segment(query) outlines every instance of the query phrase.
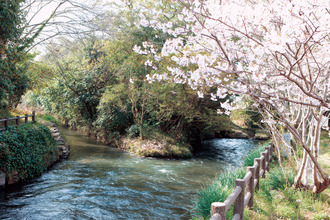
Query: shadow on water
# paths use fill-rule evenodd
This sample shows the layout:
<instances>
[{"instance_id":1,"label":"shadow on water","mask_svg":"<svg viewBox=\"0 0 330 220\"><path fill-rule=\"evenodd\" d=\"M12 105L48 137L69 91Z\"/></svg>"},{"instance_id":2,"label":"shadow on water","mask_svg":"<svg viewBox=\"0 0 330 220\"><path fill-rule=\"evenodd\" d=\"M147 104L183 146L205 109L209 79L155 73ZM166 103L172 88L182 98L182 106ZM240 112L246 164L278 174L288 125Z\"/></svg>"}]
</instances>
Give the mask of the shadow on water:
<instances>
[{"instance_id":1,"label":"shadow on water","mask_svg":"<svg viewBox=\"0 0 330 220\"><path fill-rule=\"evenodd\" d=\"M204 142L201 151L190 160L169 160L141 158L111 147L99 143L75 131L62 129L71 147L70 159L58 164L38 179L17 189L6 190L5 194L0 195L0 219L127 219L190 219L190 211L194 200L202 184L206 184L225 168L239 166L241 157L257 145L257 141L238 139L217 139Z\"/></svg>"}]
</instances>

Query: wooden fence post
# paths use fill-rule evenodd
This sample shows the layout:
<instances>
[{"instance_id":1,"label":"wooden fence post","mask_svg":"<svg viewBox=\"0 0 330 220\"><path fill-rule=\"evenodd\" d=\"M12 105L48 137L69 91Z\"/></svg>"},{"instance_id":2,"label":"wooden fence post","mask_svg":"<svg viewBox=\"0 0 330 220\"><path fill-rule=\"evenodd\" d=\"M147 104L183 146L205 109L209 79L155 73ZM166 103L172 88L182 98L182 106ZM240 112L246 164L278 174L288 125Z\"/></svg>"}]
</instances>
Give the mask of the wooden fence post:
<instances>
[{"instance_id":1,"label":"wooden fence post","mask_svg":"<svg viewBox=\"0 0 330 220\"><path fill-rule=\"evenodd\" d=\"M6 119L4 123L5 127L6 130L8 127L9 118L7 116Z\"/></svg>"},{"instance_id":2,"label":"wooden fence post","mask_svg":"<svg viewBox=\"0 0 330 220\"><path fill-rule=\"evenodd\" d=\"M221 219L222 220L226 220L226 204L221 202L213 202L211 205L211 220L217 220ZM219 215L216 215L217 214Z\"/></svg>"},{"instance_id":3,"label":"wooden fence post","mask_svg":"<svg viewBox=\"0 0 330 220\"><path fill-rule=\"evenodd\" d=\"M274 147L273 143L269 143L270 157L269 161L272 162L273 156L272 157Z\"/></svg>"},{"instance_id":4,"label":"wooden fence post","mask_svg":"<svg viewBox=\"0 0 330 220\"><path fill-rule=\"evenodd\" d=\"M250 179L246 184L246 189L247 193L251 193L251 196L249 202L248 201L247 205L251 210L251 208L253 205L254 186L255 172L255 167L247 167L247 172L251 172L252 174L251 178Z\"/></svg>"},{"instance_id":5,"label":"wooden fence post","mask_svg":"<svg viewBox=\"0 0 330 220\"><path fill-rule=\"evenodd\" d=\"M269 146L264 149L267 150L266 157L266 165L267 163L266 167L265 167L268 172L269 172L270 161L269 156L270 158L270 147Z\"/></svg>"},{"instance_id":6,"label":"wooden fence post","mask_svg":"<svg viewBox=\"0 0 330 220\"><path fill-rule=\"evenodd\" d=\"M28 123L28 114L25 114L25 123Z\"/></svg>"},{"instance_id":7,"label":"wooden fence post","mask_svg":"<svg viewBox=\"0 0 330 220\"><path fill-rule=\"evenodd\" d=\"M238 196L234 204L233 216L234 215L235 217L235 214L239 214L241 220L243 219L244 209L245 208L244 205L245 187L246 184L244 180L240 179L236 179L235 182L235 188L237 187L241 187L242 189L242 190Z\"/></svg>"},{"instance_id":8,"label":"wooden fence post","mask_svg":"<svg viewBox=\"0 0 330 220\"><path fill-rule=\"evenodd\" d=\"M32 122L35 123L35 111L33 111L32 116Z\"/></svg>"},{"instance_id":9,"label":"wooden fence post","mask_svg":"<svg viewBox=\"0 0 330 220\"><path fill-rule=\"evenodd\" d=\"M16 119L16 125L19 126L20 124L20 116L17 116Z\"/></svg>"},{"instance_id":10,"label":"wooden fence post","mask_svg":"<svg viewBox=\"0 0 330 220\"><path fill-rule=\"evenodd\" d=\"M266 157L266 153L264 152L262 152L261 155L263 158L261 161L261 165L260 170L261 168L260 172L261 171L263 170L262 178L265 178L265 171L266 173L265 166L265 162L266 158L264 157Z\"/></svg>"},{"instance_id":11,"label":"wooden fence post","mask_svg":"<svg viewBox=\"0 0 330 220\"><path fill-rule=\"evenodd\" d=\"M256 187L254 188L259 189L260 174L261 160L260 158L256 158L255 157L254 162L257 163L257 166L255 170L255 178L257 181Z\"/></svg>"}]
</instances>

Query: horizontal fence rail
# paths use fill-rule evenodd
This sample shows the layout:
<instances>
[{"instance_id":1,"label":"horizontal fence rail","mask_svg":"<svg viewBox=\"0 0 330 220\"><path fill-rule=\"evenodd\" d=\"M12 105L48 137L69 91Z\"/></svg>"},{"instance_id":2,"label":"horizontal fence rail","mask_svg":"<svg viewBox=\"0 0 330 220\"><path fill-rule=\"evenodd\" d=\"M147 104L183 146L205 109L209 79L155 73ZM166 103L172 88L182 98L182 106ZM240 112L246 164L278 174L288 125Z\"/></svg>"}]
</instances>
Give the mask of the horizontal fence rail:
<instances>
[{"instance_id":1,"label":"horizontal fence rail","mask_svg":"<svg viewBox=\"0 0 330 220\"><path fill-rule=\"evenodd\" d=\"M10 128L10 123L13 122L11 126L19 126L21 123L21 119L24 119L24 122L27 123L29 122L29 119L27 118L32 117L31 122L36 122L35 119L35 111L32 111L34 112L30 115L26 114L23 116L19 116L12 118L10 118L0 119L0 125L2 122L3 126L4 127L0 127L0 131L8 130L7 129L9 126Z\"/></svg>"},{"instance_id":2,"label":"horizontal fence rail","mask_svg":"<svg viewBox=\"0 0 330 220\"><path fill-rule=\"evenodd\" d=\"M269 165L272 160L272 153L274 149L274 145L270 142L269 146L265 147L265 151L261 153L261 158L254 158L254 165L251 167L247 167L247 172L244 178L235 180L235 186L234 190L228 197L224 202L215 202L211 204L211 220L225 220L227 211L229 210L232 205L234 205L233 214L233 220L243 220L244 210L246 206L250 208L253 206L253 201L254 191L259 188L259 183L260 177L265 178L265 172L269 170Z\"/></svg>"}]
</instances>

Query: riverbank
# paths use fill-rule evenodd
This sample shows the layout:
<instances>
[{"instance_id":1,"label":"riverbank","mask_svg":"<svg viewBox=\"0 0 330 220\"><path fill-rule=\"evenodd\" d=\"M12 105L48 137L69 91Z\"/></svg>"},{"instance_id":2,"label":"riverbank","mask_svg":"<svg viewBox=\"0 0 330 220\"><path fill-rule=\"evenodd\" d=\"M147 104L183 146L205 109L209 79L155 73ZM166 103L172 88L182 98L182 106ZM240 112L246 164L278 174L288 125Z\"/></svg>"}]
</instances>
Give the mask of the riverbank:
<instances>
[{"instance_id":1,"label":"riverbank","mask_svg":"<svg viewBox=\"0 0 330 220\"><path fill-rule=\"evenodd\" d=\"M93 132L89 130L85 129L76 128L74 129L87 135L91 138L96 140L104 144L115 147L138 156L143 157L165 158L178 159L191 158L193 155L193 147L188 143L181 141L159 132L154 132L150 133L143 138L138 136L122 135L114 137L110 139L103 136L99 136L98 134L93 134Z\"/></svg>"},{"instance_id":2,"label":"riverbank","mask_svg":"<svg viewBox=\"0 0 330 220\"><path fill-rule=\"evenodd\" d=\"M58 130L57 125L48 121L46 123L40 124L32 123L22 124L17 127L9 127L7 130L0 132L0 162L1 186L12 185L21 182L27 182L41 176L43 172L47 170L56 163L62 159L66 159L69 155L69 146L64 139ZM46 122L46 120L41 120L42 122Z\"/></svg>"},{"instance_id":3,"label":"riverbank","mask_svg":"<svg viewBox=\"0 0 330 220\"><path fill-rule=\"evenodd\" d=\"M72 130L77 130L100 142L123 150L138 156L145 157L180 159L184 159L191 158L195 152L199 152L202 141L221 138L234 139L248 139L265 141L269 139L269 135L260 129L256 129L240 128L236 127L232 129L216 133L206 136L201 140L190 143L184 138L178 140L168 135L158 131L152 131L150 132L142 138L138 136L123 135L111 138L112 139L106 138L107 134L102 136L85 127L82 128L76 128Z\"/></svg>"},{"instance_id":4,"label":"riverbank","mask_svg":"<svg viewBox=\"0 0 330 220\"><path fill-rule=\"evenodd\" d=\"M164 126L167 124L161 123L156 125L148 124L144 124L141 128L136 124L132 124L133 120L121 125L118 121L115 125L111 120L100 124L99 119L92 123L92 121L67 119L59 116L55 116L64 125L84 133L102 143L113 146L139 156L146 157L169 158L177 159L184 158L188 158L192 157L194 153L198 152L202 141L217 138L232 138L264 140L269 139L269 135L265 130L258 128L256 121L252 123L249 116L240 111L235 113L233 118L222 115L214 115L208 118L207 124L201 122L197 121L194 123L188 120L180 119L180 123L173 119L173 126ZM29 107L21 105L20 108L25 109Z\"/></svg>"},{"instance_id":5,"label":"riverbank","mask_svg":"<svg viewBox=\"0 0 330 220\"><path fill-rule=\"evenodd\" d=\"M264 130L255 128L241 127L234 124L228 125L212 132L208 131L202 134L198 134L197 136L187 137L183 135L177 135L175 138L173 134L167 134L155 129L149 129L141 138L137 132L128 131L123 134L103 132L94 127L82 126L77 126L73 127L62 121L59 119L60 122L71 129L79 131L100 142L123 150L130 153L143 157L167 158L176 159L180 159L191 158L195 152L198 152L202 141L218 138L243 139L267 140L271 137Z\"/></svg>"}]
</instances>

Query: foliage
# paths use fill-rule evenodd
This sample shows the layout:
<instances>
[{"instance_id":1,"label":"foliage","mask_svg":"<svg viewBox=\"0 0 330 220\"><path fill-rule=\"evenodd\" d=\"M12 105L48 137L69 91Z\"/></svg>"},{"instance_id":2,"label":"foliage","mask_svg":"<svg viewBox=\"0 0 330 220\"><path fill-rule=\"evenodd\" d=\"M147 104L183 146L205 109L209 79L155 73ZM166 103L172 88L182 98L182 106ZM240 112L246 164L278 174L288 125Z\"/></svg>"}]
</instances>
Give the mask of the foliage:
<instances>
[{"instance_id":1,"label":"foliage","mask_svg":"<svg viewBox=\"0 0 330 220\"><path fill-rule=\"evenodd\" d=\"M209 217L211 213L210 214L211 208L211 204L214 202L221 202L225 201L230 194L234 189L236 179L240 179L244 177L246 173L245 169L242 168L232 171L227 170L222 173L207 186L202 189L199 193L199 199L195 202L194 207L195 214L199 216L203 216L205 218Z\"/></svg>"},{"instance_id":2,"label":"foliage","mask_svg":"<svg viewBox=\"0 0 330 220\"><path fill-rule=\"evenodd\" d=\"M137 125L135 124L131 126L128 130L128 135L130 138L134 138L138 136L139 136L139 130Z\"/></svg>"},{"instance_id":3,"label":"foliage","mask_svg":"<svg viewBox=\"0 0 330 220\"><path fill-rule=\"evenodd\" d=\"M91 40L87 44L83 53L76 51L76 47L82 46L83 42L72 43L72 47L66 50L62 48L58 49L54 48L53 57L48 57L55 62L55 67L53 64L49 70L53 73L48 73L48 75L53 75L53 79L47 82L48 86L37 93L41 95L39 101L48 112L55 113L55 112L64 119L70 120L73 125L77 126L78 123L83 123L90 126L96 117L97 108L101 96L105 89L105 87L112 79L112 73L109 68L103 65L101 61L103 55L100 53L95 54L87 51L95 50L99 46L95 41Z\"/></svg>"},{"instance_id":4,"label":"foliage","mask_svg":"<svg viewBox=\"0 0 330 220\"><path fill-rule=\"evenodd\" d=\"M101 25L100 20L96 20L93 25L112 27L109 36L87 35L77 38L61 38L56 42L52 42L47 45L48 52L38 61L31 64L28 73L33 85L33 91L26 96L27 104L41 105L46 112L57 115L72 127L81 129L108 143L117 141L123 136L138 137L145 140L155 140L150 133L163 133L165 137L172 140L170 146L181 146L177 149L172 148L165 154L170 156L174 152L178 152L178 155L191 155L191 150L186 143L196 145L204 138L214 137L218 132L231 130L232 124L228 116L219 116L216 111L220 108L218 102L199 98L193 89L185 85L173 83L169 84L157 83L151 84L145 80L148 76L166 71L166 62L173 63L170 57L156 66L151 64L148 57L139 55L134 51L139 47L148 47L147 41L154 44L152 50L159 54L165 42L172 34L148 27L138 27L133 24L140 20L141 14L148 11L135 6L139 4L134 2L129 8L105 14ZM146 5L152 7L162 8L167 11L163 17L165 22L172 19L180 23L177 13L184 8L172 1L163 1L160 5L157 1ZM205 92L217 92L215 87L205 88ZM224 101L229 98L225 97L220 101ZM188 68L197 68L193 66Z\"/></svg>"},{"instance_id":5,"label":"foliage","mask_svg":"<svg viewBox=\"0 0 330 220\"><path fill-rule=\"evenodd\" d=\"M9 1L1 0L0 3L0 79L1 77L0 86L0 108L10 107L11 108L16 108L22 96L29 87L29 79L26 73L29 62L33 57L32 55L27 53L27 51L30 47L33 41L38 35L42 28L32 35L24 34L24 29L26 26L25 15L21 9L21 5L26 1L20 0Z\"/></svg>"},{"instance_id":6,"label":"foliage","mask_svg":"<svg viewBox=\"0 0 330 220\"><path fill-rule=\"evenodd\" d=\"M2 119L7 117L10 118L12 116L9 110L8 112L8 109L0 109L0 118Z\"/></svg>"},{"instance_id":7,"label":"foliage","mask_svg":"<svg viewBox=\"0 0 330 220\"><path fill-rule=\"evenodd\" d=\"M0 169L9 175L11 175L15 172L19 173L20 178L24 181L30 180L41 175L52 163L58 159L59 153L54 140L49 129L45 126L32 124L26 124L18 127L11 127L7 130L0 133L0 143L2 144L0 147Z\"/></svg>"},{"instance_id":8,"label":"foliage","mask_svg":"<svg viewBox=\"0 0 330 220\"><path fill-rule=\"evenodd\" d=\"M261 127L262 125L261 120L262 122L262 118L257 108L253 107L253 103L250 100L245 103L250 107L247 107L233 110L230 115L230 118L233 122L234 123L241 127L246 128L254 128L256 129Z\"/></svg>"},{"instance_id":9,"label":"foliage","mask_svg":"<svg viewBox=\"0 0 330 220\"><path fill-rule=\"evenodd\" d=\"M123 135L129 127L133 125L134 121L132 112L131 111L132 106L130 102L129 103L128 90L126 83L121 83L107 88L103 95L101 99L100 105L98 107L98 117L95 123L99 129L104 130L108 133L115 132L119 134Z\"/></svg>"}]
</instances>

